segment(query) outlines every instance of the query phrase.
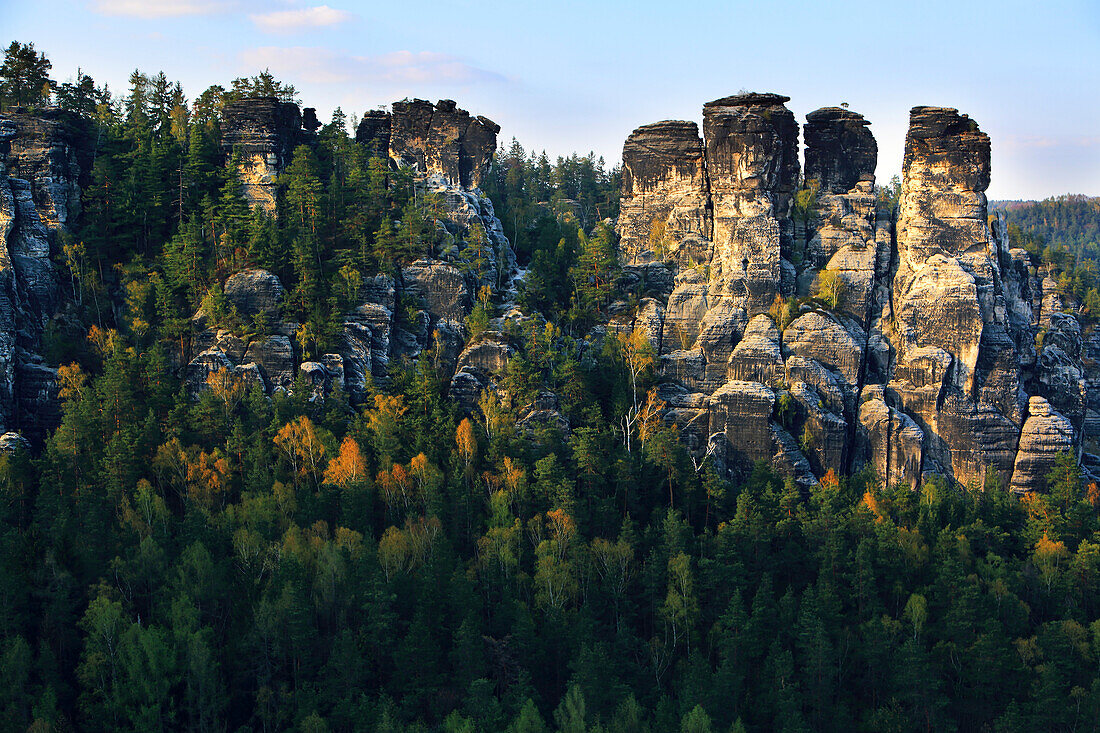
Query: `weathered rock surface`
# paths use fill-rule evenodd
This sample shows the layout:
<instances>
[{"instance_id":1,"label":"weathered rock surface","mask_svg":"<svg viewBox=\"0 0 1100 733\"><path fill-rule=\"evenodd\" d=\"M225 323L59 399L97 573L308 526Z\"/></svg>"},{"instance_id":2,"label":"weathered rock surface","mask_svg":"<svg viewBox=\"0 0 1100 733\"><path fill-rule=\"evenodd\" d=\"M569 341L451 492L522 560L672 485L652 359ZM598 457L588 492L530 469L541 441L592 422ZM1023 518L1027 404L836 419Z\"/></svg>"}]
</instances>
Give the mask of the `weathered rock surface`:
<instances>
[{"instance_id":1,"label":"weathered rock surface","mask_svg":"<svg viewBox=\"0 0 1100 733\"><path fill-rule=\"evenodd\" d=\"M781 260L789 257L793 240L793 225L789 216L800 169L798 158L798 126L792 114L784 105L789 98L773 94L744 94L708 102L703 109L705 151L713 221L712 225L713 255L710 264L719 290L730 296L750 315L767 311L776 295L780 294L783 282Z\"/></svg>"},{"instance_id":2,"label":"weathered rock surface","mask_svg":"<svg viewBox=\"0 0 1100 733\"><path fill-rule=\"evenodd\" d=\"M898 269L893 281L898 357L892 386L900 396L903 408L925 429L925 468L940 471L963 483L983 480L984 468L992 466L1006 478L1012 472L1011 435L1019 432L1018 416L1012 408L1018 396L1013 380L993 379L978 370L983 343L1008 327L1002 292L998 293L998 265L989 255L992 234L988 224L984 191L989 182L989 139L972 120L952 109L914 107L906 143L898 227ZM1014 351L1012 339L996 339L1001 350ZM936 359L919 361L932 353Z\"/></svg>"},{"instance_id":3,"label":"weathered rock surface","mask_svg":"<svg viewBox=\"0 0 1100 733\"><path fill-rule=\"evenodd\" d=\"M631 264L644 263L654 259L672 258L684 267L710 260L707 182L703 159L703 145L696 122L667 121L638 127L627 140L623 150L623 177L618 226L621 237L620 246L625 261Z\"/></svg>"},{"instance_id":4,"label":"weathered rock surface","mask_svg":"<svg viewBox=\"0 0 1100 733\"><path fill-rule=\"evenodd\" d=\"M826 108L809 113L804 130L806 145L806 179L818 187L815 210L803 212L807 229L803 264L829 272L840 280L837 310L846 313L866 325L870 317L874 299L874 288L889 266L889 240L880 238L874 190L874 172L877 161L877 145L868 127L869 123L859 114L841 108ZM806 268L802 275L808 280L815 269Z\"/></svg>"},{"instance_id":5,"label":"weathered rock surface","mask_svg":"<svg viewBox=\"0 0 1100 733\"><path fill-rule=\"evenodd\" d=\"M80 184L91 164L87 149L86 122L74 114L57 109L0 116L0 430L19 433L38 445L61 418L57 398L57 371L46 365L39 354L41 338L47 322L55 315L61 300L58 278L51 256L55 235L68 230L80 214Z\"/></svg>"},{"instance_id":6,"label":"weathered rock surface","mask_svg":"<svg viewBox=\"0 0 1100 733\"><path fill-rule=\"evenodd\" d=\"M285 290L278 277L264 270L254 269L238 272L227 279L223 289L224 295L242 317L250 319L259 315L271 319L277 319L285 294Z\"/></svg>"},{"instance_id":7,"label":"weathered rock surface","mask_svg":"<svg viewBox=\"0 0 1100 733\"><path fill-rule=\"evenodd\" d=\"M290 102L282 102L274 97L253 97L226 103L222 118L222 149L228 160L237 151L241 155L242 192L251 206L261 206L270 216L275 214L277 178L289 164L295 147L302 141L304 134L302 116L298 106Z\"/></svg>"},{"instance_id":8,"label":"weathered rock surface","mask_svg":"<svg viewBox=\"0 0 1100 733\"><path fill-rule=\"evenodd\" d=\"M428 313L433 321L447 320L457 323L468 313L472 303L471 293L465 277L458 268L429 259L420 259L402 269L405 297L418 304Z\"/></svg>"},{"instance_id":9,"label":"weathered rock surface","mask_svg":"<svg viewBox=\"0 0 1100 733\"><path fill-rule=\"evenodd\" d=\"M778 388L784 377L784 363L779 343L780 335L778 330L770 317L762 314L754 317L745 329L743 336L732 352L728 360L728 379L738 381L752 381L764 383L774 388Z\"/></svg>"},{"instance_id":10,"label":"weathered rock surface","mask_svg":"<svg viewBox=\"0 0 1100 733\"><path fill-rule=\"evenodd\" d=\"M858 418L861 428L862 449L879 477L891 486L903 484L916 489L922 477L922 447L924 439L924 433L908 415L886 404L882 387L877 385L865 389L865 397L860 406Z\"/></svg>"},{"instance_id":11,"label":"weathered rock surface","mask_svg":"<svg viewBox=\"0 0 1100 733\"><path fill-rule=\"evenodd\" d=\"M389 113L379 110L371 110L364 114L356 130L356 141L362 145L374 156L388 159L391 130L391 119Z\"/></svg>"},{"instance_id":12,"label":"weathered rock surface","mask_svg":"<svg viewBox=\"0 0 1100 733\"><path fill-rule=\"evenodd\" d=\"M82 183L90 171L92 161L88 121L75 113L57 109L48 109L34 112L20 112L0 117L0 168L0 174L26 181L30 184L34 206L43 224L51 230L63 229L78 218L81 211L80 196Z\"/></svg>"},{"instance_id":13,"label":"weathered rock surface","mask_svg":"<svg viewBox=\"0 0 1100 733\"><path fill-rule=\"evenodd\" d=\"M1048 401L1038 395L1029 399L1029 415L1020 434L1019 445L1010 486L1014 492L1023 493L1045 488L1045 477L1053 467L1058 452L1073 452L1074 430L1069 420L1053 409Z\"/></svg>"},{"instance_id":14,"label":"weathered rock surface","mask_svg":"<svg viewBox=\"0 0 1100 733\"><path fill-rule=\"evenodd\" d=\"M501 128L489 119L481 116L473 117L450 100L441 100L434 105L424 100L416 99L411 101L394 102L389 120L389 156L401 166L412 168L423 174L439 174L451 184L467 188L479 186L496 147L496 135ZM378 118L372 118L362 137L380 141L384 134L385 124Z\"/></svg>"},{"instance_id":15,"label":"weathered rock surface","mask_svg":"<svg viewBox=\"0 0 1100 733\"><path fill-rule=\"evenodd\" d=\"M726 463L732 470L745 472L755 460L769 459L774 455L773 436L770 418L775 400L775 393L765 385L757 382L729 381L714 392L710 399L710 434L720 433L724 435L728 444Z\"/></svg>"},{"instance_id":16,"label":"weathered rock surface","mask_svg":"<svg viewBox=\"0 0 1100 733\"><path fill-rule=\"evenodd\" d=\"M878 146L868 127L870 123L861 115L843 108L827 107L808 113L804 133L806 148L806 162L805 179L818 182L821 194L845 194L862 181L872 181L877 162Z\"/></svg>"},{"instance_id":17,"label":"weathered rock surface","mask_svg":"<svg viewBox=\"0 0 1100 733\"><path fill-rule=\"evenodd\" d=\"M765 456L794 478L869 464L883 481L916 486L927 473L939 473L962 483L981 483L990 468L1017 491L1033 490L1057 451L1076 449L1086 432L1100 436L1100 400L1089 388L1100 381L1100 337L1088 341L1056 295L1057 283L1032 269L1026 251L1010 249L1003 220L989 220L984 191L989 183L989 139L972 120L950 108L915 107L906 141L900 204L893 210L873 186L878 150L866 119L845 109L827 108L810 113L805 126L806 180L816 182L793 202L798 177L797 128L780 95L741 94L704 105L702 142L692 122L666 122L638 127L624 145L620 260L635 271L663 258L673 286L646 292L664 303L657 343L666 420L679 426L694 453L708 452L732 471ZM775 297L797 294L817 304L802 302L799 314ZM781 335L764 312L788 322ZM629 287L643 279L632 270Z\"/></svg>"}]
</instances>

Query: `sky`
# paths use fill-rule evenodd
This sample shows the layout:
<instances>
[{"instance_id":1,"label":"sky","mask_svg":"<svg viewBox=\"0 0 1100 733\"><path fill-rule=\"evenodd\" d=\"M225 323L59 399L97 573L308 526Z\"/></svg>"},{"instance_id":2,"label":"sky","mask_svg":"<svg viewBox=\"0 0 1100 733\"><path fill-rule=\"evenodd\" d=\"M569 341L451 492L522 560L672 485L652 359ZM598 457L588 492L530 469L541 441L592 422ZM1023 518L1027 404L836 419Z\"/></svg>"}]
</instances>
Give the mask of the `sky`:
<instances>
[{"instance_id":1,"label":"sky","mask_svg":"<svg viewBox=\"0 0 1100 733\"><path fill-rule=\"evenodd\" d=\"M613 164L620 160L623 141L635 126L666 119L700 120L704 102L744 90L786 94L795 116L844 102L868 118L879 145L878 180L884 183L900 171L909 108L918 105L952 106L971 116L992 139L992 182L987 194L994 199L1038 199L1065 193L1100 195L1100 0L922 0L898 4L889 0L753 0L636 0L629 2L554 0L373 0L0 0L0 42L32 42L53 61L53 78L65 82L78 68L120 93L134 68L180 81L191 100L207 87L267 69L297 87L303 106L314 106L323 120L337 107L357 115L407 97L456 100L461 107L501 124L500 139L555 156L593 151Z\"/></svg>"}]
</instances>

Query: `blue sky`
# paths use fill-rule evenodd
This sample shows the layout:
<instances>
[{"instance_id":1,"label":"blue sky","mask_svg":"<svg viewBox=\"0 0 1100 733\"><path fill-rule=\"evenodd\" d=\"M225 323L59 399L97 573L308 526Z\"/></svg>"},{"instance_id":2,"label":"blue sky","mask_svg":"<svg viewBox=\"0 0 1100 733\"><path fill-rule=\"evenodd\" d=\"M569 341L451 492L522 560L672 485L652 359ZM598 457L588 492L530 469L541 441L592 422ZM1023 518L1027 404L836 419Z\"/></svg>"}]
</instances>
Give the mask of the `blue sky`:
<instances>
[{"instance_id":1,"label":"blue sky","mask_svg":"<svg viewBox=\"0 0 1100 733\"><path fill-rule=\"evenodd\" d=\"M663 119L700 119L703 102L743 90L780 92L793 98L788 105L800 119L817 107L846 103L869 118L880 147L879 180L899 172L909 107L920 104L956 107L976 119L993 140L992 198L1038 198L1069 192L1100 195L1100 0L970 2L966 0L803 2L793 0L658 2L423 0L364 2L345 0L0 0L0 41L32 41L53 60L55 79L71 78L77 67L120 92L134 67L181 81L191 99L208 86L267 68L298 88L304 106L316 106L323 119L337 106L356 114L405 97L451 98L470 111L490 117L502 126L501 137L556 155L593 150L613 162L619 159L623 140L635 126Z\"/></svg>"}]
</instances>

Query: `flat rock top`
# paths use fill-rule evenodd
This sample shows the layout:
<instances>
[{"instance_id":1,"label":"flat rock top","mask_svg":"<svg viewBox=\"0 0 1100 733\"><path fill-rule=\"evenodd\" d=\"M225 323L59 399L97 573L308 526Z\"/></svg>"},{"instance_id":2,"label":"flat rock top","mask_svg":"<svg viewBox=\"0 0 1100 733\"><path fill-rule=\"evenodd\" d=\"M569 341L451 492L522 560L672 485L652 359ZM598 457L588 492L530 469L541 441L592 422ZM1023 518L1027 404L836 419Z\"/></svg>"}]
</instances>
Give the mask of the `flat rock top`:
<instances>
[{"instance_id":1,"label":"flat rock top","mask_svg":"<svg viewBox=\"0 0 1100 733\"><path fill-rule=\"evenodd\" d=\"M775 393L763 383L748 381L730 380L715 391L712 396L712 400L719 400L724 397L740 397L770 401L775 399Z\"/></svg>"},{"instance_id":2,"label":"flat rock top","mask_svg":"<svg viewBox=\"0 0 1100 733\"><path fill-rule=\"evenodd\" d=\"M942 137L972 133L988 140L987 136L981 131L976 121L952 108L924 106L916 106L910 110L910 126L908 135L915 138Z\"/></svg>"},{"instance_id":3,"label":"flat rock top","mask_svg":"<svg viewBox=\"0 0 1100 733\"><path fill-rule=\"evenodd\" d=\"M725 97L714 100L705 104L704 109L715 107L740 106L773 106L782 105L790 101L790 97L781 94L749 92Z\"/></svg>"},{"instance_id":4,"label":"flat rock top","mask_svg":"<svg viewBox=\"0 0 1100 733\"><path fill-rule=\"evenodd\" d=\"M669 165L696 165L703 154L703 145L696 122L682 121L663 121L639 127L634 130L624 143L623 158L626 165L637 176L642 179L652 178L658 176L658 170L647 170L655 164L662 169Z\"/></svg>"},{"instance_id":5,"label":"flat rock top","mask_svg":"<svg viewBox=\"0 0 1100 733\"><path fill-rule=\"evenodd\" d=\"M674 120L665 120L638 126L631 134L628 140L633 138L658 136L662 137L671 136L689 138L697 138L699 134L698 124L694 121Z\"/></svg>"},{"instance_id":6,"label":"flat rock top","mask_svg":"<svg viewBox=\"0 0 1100 733\"><path fill-rule=\"evenodd\" d=\"M846 108L834 107L825 107L813 111L807 114L806 118L808 122L815 123L840 121L866 125L871 123L862 115Z\"/></svg>"}]
</instances>

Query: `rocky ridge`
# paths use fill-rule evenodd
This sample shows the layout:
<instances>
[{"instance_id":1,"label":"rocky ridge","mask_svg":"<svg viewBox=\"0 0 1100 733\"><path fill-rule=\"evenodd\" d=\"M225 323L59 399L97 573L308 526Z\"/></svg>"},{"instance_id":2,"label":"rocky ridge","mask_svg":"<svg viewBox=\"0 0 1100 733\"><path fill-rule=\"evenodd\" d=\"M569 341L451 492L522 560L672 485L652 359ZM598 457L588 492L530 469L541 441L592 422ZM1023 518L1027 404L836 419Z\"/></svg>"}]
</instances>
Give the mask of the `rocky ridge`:
<instances>
[{"instance_id":1,"label":"rocky ridge","mask_svg":"<svg viewBox=\"0 0 1100 733\"><path fill-rule=\"evenodd\" d=\"M315 395L339 387L355 404L367 398L373 384L386 381L390 362L431 349L441 371L455 375L455 394L461 393L464 380L479 394L499 360L491 355L494 332L504 344L499 331L491 331L466 350L465 320L482 285L501 287L514 271L514 256L490 201L477 187L495 150L497 126L484 117L473 117L446 99L435 105L418 100L394 103L392 113L374 111L363 117L357 131L356 141L395 166L413 170L419 195L432 195L440 202L441 215L436 224L439 244L428 257L406 264L397 272L363 279L356 302L342 315L342 332L335 352L322 355L318 361L303 361L297 342L300 325L283 318L284 287L275 275L262 270L244 270L223 282L223 294L242 321L265 323L264 331L249 336L220 327L201 309L192 320L191 356L180 372L193 396L207 388L209 376L227 369L247 381L257 381L267 393L293 390L300 377ZM244 181L244 192L251 202L274 211L278 175L289 161L289 153L307 137L296 105L266 98L240 100L227 106L222 149L242 152L252 164L254 174Z\"/></svg>"},{"instance_id":2,"label":"rocky ridge","mask_svg":"<svg viewBox=\"0 0 1100 733\"><path fill-rule=\"evenodd\" d=\"M900 205L895 212L876 197L874 175L878 150L867 120L848 109L826 108L808 114L804 130L806 170L799 185L798 127L780 94L741 94L704 104L702 138L695 122L665 121L636 128L624 144L619 257L627 273L664 268L674 282L668 297L639 305L633 324L645 331L659 355L666 420L678 424L692 449L737 474L757 459L771 460L801 483L811 483L830 467L847 472L869 465L883 481L915 485L927 474L940 474L964 484L982 484L988 470L1018 493L1039 489L1059 449L1079 454L1091 410L1086 351L1079 322L1055 300L1053 281L1043 282L1022 251L1009 249L1004 225L989 217L984 192L990 181L990 141L973 120L951 108L914 107L906 142Z\"/></svg>"}]
</instances>

